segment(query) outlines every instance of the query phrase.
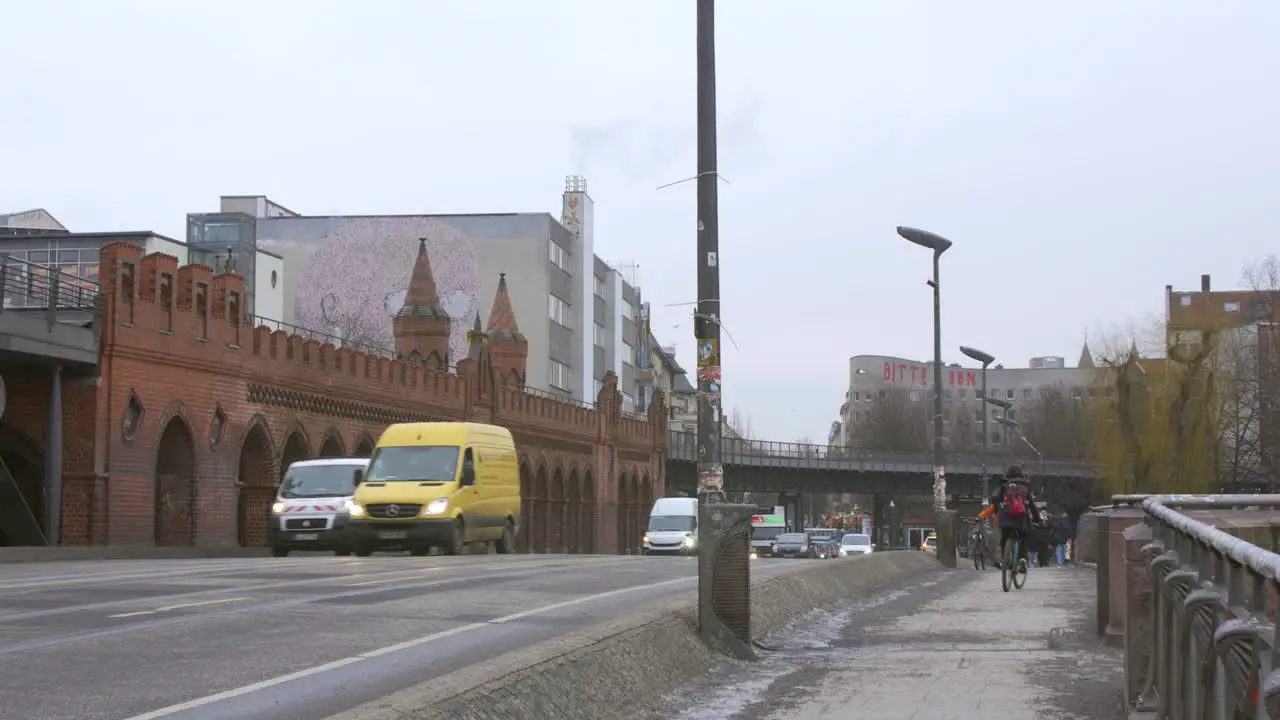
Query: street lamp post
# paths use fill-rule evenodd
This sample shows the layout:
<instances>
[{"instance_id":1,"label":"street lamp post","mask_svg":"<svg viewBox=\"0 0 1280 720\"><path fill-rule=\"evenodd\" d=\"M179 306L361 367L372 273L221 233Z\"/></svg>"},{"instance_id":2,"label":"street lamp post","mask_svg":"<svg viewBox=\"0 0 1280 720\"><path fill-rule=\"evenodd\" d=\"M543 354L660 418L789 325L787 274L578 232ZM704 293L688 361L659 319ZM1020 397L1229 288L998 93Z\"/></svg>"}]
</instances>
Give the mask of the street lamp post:
<instances>
[{"instance_id":1,"label":"street lamp post","mask_svg":"<svg viewBox=\"0 0 1280 720\"><path fill-rule=\"evenodd\" d=\"M1016 432L1020 440L1037 455L1038 461L1038 475L1043 471L1043 456L1036 446L1030 442L1019 429L1020 422L1006 418L1003 418L998 421L1003 425Z\"/></svg>"},{"instance_id":2,"label":"street lamp post","mask_svg":"<svg viewBox=\"0 0 1280 720\"><path fill-rule=\"evenodd\" d=\"M933 389L934 407L933 471L934 479L935 509L946 510L946 495L944 449L944 434L942 408L942 364L940 298L940 256L954 244L944 237L928 231L903 226L899 226L895 229L901 237L917 245L931 250L933 255L933 275L929 283L933 290L934 328L934 385Z\"/></svg>"},{"instance_id":3,"label":"street lamp post","mask_svg":"<svg viewBox=\"0 0 1280 720\"><path fill-rule=\"evenodd\" d=\"M997 422L1001 424L1007 424L1009 421L1009 413L1012 405L1009 401L998 398L985 397L988 394L984 391L984 402L1003 409L1003 419L997 418ZM1007 451L1007 433L1002 433L1002 449ZM987 490L987 483L985 477L983 487L985 497Z\"/></svg>"},{"instance_id":4,"label":"street lamp post","mask_svg":"<svg viewBox=\"0 0 1280 720\"><path fill-rule=\"evenodd\" d=\"M988 436L988 430L987 415L984 404L982 407L982 416L980 427L983 435L981 450L981 482L984 501L988 498L988 472L987 468ZM965 355L981 364L982 372L982 396L985 404L988 395L987 386L987 370L990 364L996 359L991 355L978 349L961 345L960 350Z\"/></svg>"}]
</instances>

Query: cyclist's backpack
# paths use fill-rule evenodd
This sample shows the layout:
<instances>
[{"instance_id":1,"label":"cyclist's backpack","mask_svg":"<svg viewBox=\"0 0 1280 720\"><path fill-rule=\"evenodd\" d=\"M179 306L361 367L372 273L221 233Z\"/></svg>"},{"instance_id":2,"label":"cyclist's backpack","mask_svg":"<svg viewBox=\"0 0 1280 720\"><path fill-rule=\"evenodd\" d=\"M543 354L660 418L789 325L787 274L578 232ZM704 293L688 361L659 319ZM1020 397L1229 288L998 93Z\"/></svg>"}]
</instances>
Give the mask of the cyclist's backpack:
<instances>
[{"instance_id":1,"label":"cyclist's backpack","mask_svg":"<svg viewBox=\"0 0 1280 720\"><path fill-rule=\"evenodd\" d=\"M1028 512L1027 506L1028 496L1026 489L1018 486L1011 486L1006 488L1002 505L1003 514L1011 518L1022 518L1027 516Z\"/></svg>"}]
</instances>

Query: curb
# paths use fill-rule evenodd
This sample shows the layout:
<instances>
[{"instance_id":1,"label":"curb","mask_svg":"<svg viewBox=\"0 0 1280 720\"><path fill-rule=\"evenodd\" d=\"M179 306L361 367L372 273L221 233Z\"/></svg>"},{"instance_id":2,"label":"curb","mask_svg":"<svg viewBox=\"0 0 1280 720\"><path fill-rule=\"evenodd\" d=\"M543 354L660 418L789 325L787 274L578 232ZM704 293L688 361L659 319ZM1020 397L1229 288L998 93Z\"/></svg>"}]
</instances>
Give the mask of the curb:
<instances>
[{"instance_id":1,"label":"curb","mask_svg":"<svg viewBox=\"0 0 1280 720\"><path fill-rule=\"evenodd\" d=\"M208 547L166 547L121 545L117 546L56 546L14 547L0 548L0 564L65 561L148 560L169 559L257 558L269 556L269 547L212 546Z\"/></svg>"},{"instance_id":2,"label":"curb","mask_svg":"<svg viewBox=\"0 0 1280 720\"><path fill-rule=\"evenodd\" d=\"M628 717L716 667L728 658L711 650L698 638L696 604L685 595L628 617L609 621L465 668L330 717L325 720L518 720L524 718L589 718L596 720ZM877 553L865 557L812 564L753 582L751 601L753 632L757 639L778 632L805 613L840 599L867 595L886 588L903 578L943 570L932 556L916 553Z\"/></svg>"}]
</instances>

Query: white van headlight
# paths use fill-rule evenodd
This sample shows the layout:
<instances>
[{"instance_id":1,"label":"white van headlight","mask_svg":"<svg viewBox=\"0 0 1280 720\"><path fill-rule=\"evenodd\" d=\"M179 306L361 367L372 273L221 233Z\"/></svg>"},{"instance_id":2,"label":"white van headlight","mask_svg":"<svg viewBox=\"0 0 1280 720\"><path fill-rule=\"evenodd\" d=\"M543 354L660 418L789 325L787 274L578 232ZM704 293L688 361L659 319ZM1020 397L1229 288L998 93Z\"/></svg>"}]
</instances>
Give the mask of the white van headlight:
<instances>
[{"instance_id":1,"label":"white van headlight","mask_svg":"<svg viewBox=\"0 0 1280 720\"><path fill-rule=\"evenodd\" d=\"M693 548L696 544L696 537L692 535L688 535L684 538L683 543L684 547L689 548Z\"/></svg>"},{"instance_id":2,"label":"white van headlight","mask_svg":"<svg viewBox=\"0 0 1280 720\"><path fill-rule=\"evenodd\" d=\"M285 508L285 504L281 501L277 501L273 503L271 510L273 514L282 514Z\"/></svg>"},{"instance_id":3,"label":"white van headlight","mask_svg":"<svg viewBox=\"0 0 1280 720\"><path fill-rule=\"evenodd\" d=\"M650 540L649 535L645 534L642 539L642 543L645 545L649 545L650 544Z\"/></svg>"},{"instance_id":4,"label":"white van headlight","mask_svg":"<svg viewBox=\"0 0 1280 720\"><path fill-rule=\"evenodd\" d=\"M363 505L353 499L350 499L345 502L345 507L349 515L353 516L362 516L366 513Z\"/></svg>"},{"instance_id":5,"label":"white van headlight","mask_svg":"<svg viewBox=\"0 0 1280 720\"><path fill-rule=\"evenodd\" d=\"M439 498L428 503L423 510L423 515L436 515L444 513L447 509L448 501L446 498Z\"/></svg>"}]
</instances>

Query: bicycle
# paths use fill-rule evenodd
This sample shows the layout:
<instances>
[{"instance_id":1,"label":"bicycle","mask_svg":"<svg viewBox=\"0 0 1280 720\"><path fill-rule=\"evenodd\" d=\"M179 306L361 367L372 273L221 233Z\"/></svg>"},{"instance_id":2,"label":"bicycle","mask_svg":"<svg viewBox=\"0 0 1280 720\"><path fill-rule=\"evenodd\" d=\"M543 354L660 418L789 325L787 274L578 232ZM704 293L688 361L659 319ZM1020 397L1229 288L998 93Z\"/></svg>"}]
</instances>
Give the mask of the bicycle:
<instances>
[{"instance_id":1,"label":"bicycle","mask_svg":"<svg viewBox=\"0 0 1280 720\"><path fill-rule=\"evenodd\" d=\"M1006 543L1001 562L1002 586L1004 592L1010 592L1011 586L1016 589L1023 589L1028 571L1026 559L1022 557L1021 549L1022 539L1014 536Z\"/></svg>"},{"instance_id":2,"label":"bicycle","mask_svg":"<svg viewBox=\"0 0 1280 720\"><path fill-rule=\"evenodd\" d=\"M986 560L985 556L986 544L986 537L985 532L979 530L975 535L971 544L972 548L971 553L975 570L984 571L986 567Z\"/></svg>"}]
</instances>

